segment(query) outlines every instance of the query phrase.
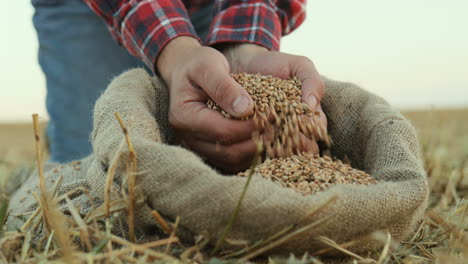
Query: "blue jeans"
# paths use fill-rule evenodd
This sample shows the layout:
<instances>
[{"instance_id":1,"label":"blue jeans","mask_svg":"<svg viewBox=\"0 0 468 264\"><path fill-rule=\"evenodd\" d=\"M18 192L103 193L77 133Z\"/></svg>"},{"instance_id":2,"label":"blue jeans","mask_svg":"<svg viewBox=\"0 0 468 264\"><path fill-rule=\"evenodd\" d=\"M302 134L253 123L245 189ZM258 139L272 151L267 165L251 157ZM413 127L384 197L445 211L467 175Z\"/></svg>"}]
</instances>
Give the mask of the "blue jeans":
<instances>
[{"instance_id":1,"label":"blue jeans","mask_svg":"<svg viewBox=\"0 0 468 264\"><path fill-rule=\"evenodd\" d=\"M51 161L64 163L87 156L93 151L89 138L92 128L92 114L94 105L97 99L107 86L113 77L128 69L136 67L145 67L141 61L130 55L124 47L118 45L112 38L103 20L91 11L86 4L80 0L31 0L35 10L33 21L39 39L39 63L45 75L47 91L46 105L50 118L47 129L47 134L49 141L49 149ZM212 19L212 5L208 5L189 17L202 40L206 35Z\"/></svg>"}]
</instances>

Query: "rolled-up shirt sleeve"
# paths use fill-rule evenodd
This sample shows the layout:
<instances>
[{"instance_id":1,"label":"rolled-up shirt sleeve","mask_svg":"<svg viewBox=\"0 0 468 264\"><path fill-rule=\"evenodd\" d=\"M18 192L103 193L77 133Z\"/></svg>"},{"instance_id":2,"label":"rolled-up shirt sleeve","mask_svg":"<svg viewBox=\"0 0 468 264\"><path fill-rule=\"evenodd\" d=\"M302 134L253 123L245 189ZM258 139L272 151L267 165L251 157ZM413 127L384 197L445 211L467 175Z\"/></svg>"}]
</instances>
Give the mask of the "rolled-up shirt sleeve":
<instances>
[{"instance_id":1,"label":"rolled-up shirt sleeve","mask_svg":"<svg viewBox=\"0 0 468 264\"><path fill-rule=\"evenodd\" d=\"M84 0L91 9L102 18L103 18L115 40L122 45L133 55L139 58L152 69L155 70L156 59L166 44L175 37L182 36L190 36L195 38L200 41L190 21L184 5L180 0Z\"/></svg>"},{"instance_id":2,"label":"rolled-up shirt sleeve","mask_svg":"<svg viewBox=\"0 0 468 264\"><path fill-rule=\"evenodd\" d=\"M225 42L241 42L252 43L263 46L271 50L279 50L281 36L288 34L298 27L305 20L305 10L306 0L216 0L215 7L215 16L210 28L206 41L206 45L213 45Z\"/></svg>"}]
</instances>

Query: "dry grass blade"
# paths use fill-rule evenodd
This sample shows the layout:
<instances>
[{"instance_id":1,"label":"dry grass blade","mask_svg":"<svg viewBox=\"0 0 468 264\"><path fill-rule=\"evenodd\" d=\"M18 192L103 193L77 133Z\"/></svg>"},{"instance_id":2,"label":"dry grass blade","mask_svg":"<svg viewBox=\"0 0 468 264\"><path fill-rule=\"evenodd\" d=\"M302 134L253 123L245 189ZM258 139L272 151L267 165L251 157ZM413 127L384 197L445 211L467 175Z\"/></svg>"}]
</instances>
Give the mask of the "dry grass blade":
<instances>
[{"instance_id":1,"label":"dry grass blade","mask_svg":"<svg viewBox=\"0 0 468 264\"><path fill-rule=\"evenodd\" d=\"M38 208L41 210L40 214L36 217L32 223L30 230L34 231L38 230L38 227L42 224L43 224L43 218L45 218L41 215L43 214L42 209L40 205L40 201L38 202L39 206ZM32 194L35 198L39 198L37 194L38 193L32 193ZM44 225L41 226L44 227L45 223Z\"/></svg>"},{"instance_id":2,"label":"dry grass blade","mask_svg":"<svg viewBox=\"0 0 468 264\"><path fill-rule=\"evenodd\" d=\"M115 174L122 154L121 150L123 146L123 141L112 161L107 173L105 182L104 197L105 213L107 218L111 217L110 216L110 203L111 189Z\"/></svg>"},{"instance_id":3,"label":"dry grass blade","mask_svg":"<svg viewBox=\"0 0 468 264\"><path fill-rule=\"evenodd\" d=\"M391 235L388 231L387 234L387 240L381 253L378 261L377 264L383 264L389 252L390 247L391 243Z\"/></svg>"},{"instance_id":4,"label":"dry grass blade","mask_svg":"<svg viewBox=\"0 0 468 264\"><path fill-rule=\"evenodd\" d=\"M459 240L463 243L468 243L467 239L464 235L462 230L458 229L456 225L452 224L451 224L446 221L439 215L433 211L430 210L425 214L433 221L443 227L446 232L452 233L455 237L455 238Z\"/></svg>"},{"instance_id":5,"label":"dry grass blade","mask_svg":"<svg viewBox=\"0 0 468 264\"><path fill-rule=\"evenodd\" d=\"M129 158L130 160L128 168L128 197L129 201L128 210L128 217L129 235L132 242L136 241L135 232L135 218L134 220L135 214L134 215L135 208L135 186L136 182L137 162L137 156L135 151L127 129L119 113L116 112L115 115L121 127L125 137L128 146L129 152Z\"/></svg>"},{"instance_id":6,"label":"dry grass blade","mask_svg":"<svg viewBox=\"0 0 468 264\"><path fill-rule=\"evenodd\" d=\"M106 218L105 221L105 240L109 241L110 240L110 236L112 232L112 228L111 221L112 218ZM112 243L108 243L106 244L107 248L107 250L110 254L114 249ZM122 227L121 227L120 231L123 235L124 233L124 231ZM119 217L118 220L121 220Z\"/></svg>"},{"instance_id":7,"label":"dry grass blade","mask_svg":"<svg viewBox=\"0 0 468 264\"><path fill-rule=\"evenodd\" d=\"M21 232L26 232L26 231L36 218L38 216L39 216L41 211L39 207L35 209L35 210L32 214L23 225L20 229Z\"/></svg>"},{"instance_id":8,"label":"dry grass blade","mask_svg":"<svg viewBox=\"0 0 468 264\"><path fill-rule=\"evenodd\" d=\"M421 262L416 262L419 263L429 263L433 262L432 259L429 259L421 256L413 255L409 255L408 257L412 259L418 260L419 261L423 261ZM412 263L411 261L410 263Z\"/></svg>"},{"instance_id":9,"label":"dry grass blade","mask_svg":"<svg viewBox=\"0 0 468 264\"><path fill-rule=\"evenodd\" d=\"M39 199L45 224L49 232L55 230L56 237L61 247L64 260L70 263L73 262L73 252L72 243L66 228L65 227L66 220L63 214L59 210L56 199L53 198L47 191L45 183L45 178L42 163L42 154L40 146L41 146L39 131L38 115L33 113L33 123L36 146L37 163L39 179L39 185L41 193L41 197Z\"/></svg>"},{"instance_id":10,"label":"dry grass blade","mask_svg":"<svg viewBox=\"0 0 468 264\"><path fill-rule=\"evenodd\" d=\"M312 256L318 256L323 255L335 250L335 248L329 247L327 248L326 248L318 250L317 251L310 254ZM359 240L354 240L339 244L340 247L343 248L347 248L352 246L359 242Z\"/></svg>"},{"instance_id":11,"label":"dry grass blade","mask_svg":"<svg viewBox=\"0 0 468 264\"><path fill-rule=\"evenodd\" d=\"M121 127L125 137L129 150L130 159L135 166L137 162L137 158L135 150L134 150L132 142L129 136L128 130L126 127L124 122L119 113L116 112L115 115Z\"/></svg>"},{"instance_id":12,"label":"dry grass blade","mask_svg":"<svg viewBox=\"0 0 468 264\"><path fill-rule=\"evenodd\" d=\"M31 234L30 232L26 232L24 239L24 241L21 250L21 262L25 262L26 258L28 257L31 243L30 242L31 238Z\"/></svg>"},{"instance_id":13,"label":"dry grass blade","mask_svg":"<svg viewBox=\"0 0 468 264\"><path fill-rule=\"evenodd\" d=\"M312 216L320 213L326 208L338 200L338 195L334 195L318 207L307 213L297 222L284 228L278 232L269 237L264 240L260 240L253 245L249 247L244 248L238 251L223 256L223 259L227 259L245 254L247 252L251 252L268 244L286 235L293 230L299 226L305 224L305 221Z\"/></svg>"},{"instance_id":14,"label":"dry grass blade","mask_svg":"<svg viewBox=\"0 0 468 264\"><path fill-rule=\"evenodd\" d=\"M265 245L263 240L259 240L253 244L242 249L231 253L232 252L229 252L222 257L222 259L230 259L244 255L262 246L263 245ZM291 231L293 226L292 225L287 228L283 229L286 231ZM280 232L284 234L285 232L280 231Z\"/></svg>"},{"instance_id":15,"label":"dry grass blade","mask_svg":"<svg viewBox=\"0 0 468 264\"><path fill-rule=\"evenodd\" d=\"M300 219L297 224L298 225L303 224L308 218L318 214L322 212L325 209L337 201L339 197L337 196L339 195L334 195L331 197L326 201L322 204L316 208L305 214L305 216Z\"/></svg>"},{"instance_id":16,"label":"dry grass blade","mask_svg":"<svg viewBox=\"0 0 468 264\"><path fill-rule=\"evenodd\" d=\"M42 158L41 143L40 139L39 130L38 114L33 114L32 119L33 117L33 125L35 142L36 156L38 172L39 180L39 188L41 192L41 196L38 199L43 212L42 214L44 221L46 227L49 233L51 231L50 224L49 216L48 212L50 211L48 203L49 199L45 183L45 179L42 162Z\"/></svg>"},{"instance_id":17,"label":"dry grass blade","mask_svg":"<svg viewBox=\"0 0 468 264\"><path fill-rule=\"evenodd\" d=\"M142 248L149 248L158 247L166 245L168 245L179 242L179 239L176 237L170 237L168 238L159 240L145 243L138 245Z\"/></svg>"},{"instance_id":18,"label":"dry grass blade","mask_svg":"<svg viewBox=\"0 0 468 264\"><path fill-rule=\"evenodd\" d=\"M335 202L337 201L338 197L337 195L334 195L322 204L308 213L307 213L296 223L286 227L275 234L269 237L262 242L258 244L254 247L251 247L250 250L261 247L285 235L299 226L305 224L305 221L312 216L318 214Z\"/></svg>"},{"instance_id":19,"label":"dry grass blade","mask_svg":"<svg viewBox=\"0 0 468 264\"><path fill-rule=\"evenodd\" d=\"M230 231L236 219L240 209L241 205L246 193L252 177L254 172L255 167L257 166L260 161L260 156L263 150L261 144L257 143L257 151L254 158L249 175L248 174L247 180L245 184L237 204L228 222L228 223L220 236L217 241L214 248L211 253L212 256L215 255L222 246L224 242L224 240Z\"/></svg>"},{"instance_id":20,"label":"dry grass blade","mask_svg":"<svg viewBox=\"0 0 468 264\"><path fill-rule=\"evenodd\" d=\"M419 244L417 246L423 256L428 258L430 259L434 259L434 255L429 252L426 247L423 246L425 245Z\"/></svg>"},{"instance_id":21,"label":"dry grass blade","mask_svg":"<svg viewBox=\"0 0 468 264\"><path fill-rule=\"evenodd\" d=\"M285 235L296 228L299 225L295 224L293 224L291 225L286 227L275 234L269 237L265 240L259 243L254 247L253 245L251 249L251 250L257 248L261 247L281 237Z\"/></svg>"},{"instance_id":22,"label":"dry grass blade","mask_svg":"<svg viewBox=\"0 0 468 264\"><path fill-rule=\"evenodd\" d=\"M239 259L241 261L245 262L260 255L265 253L270 250L288 241L293 238L306 232L308 232L312 230L318 226L326 222L331 219L334 215L330 215L330 216L325 217L305 226L296 230L285 236L277 240L270 243L270 244L266 245L263 247Z\"/></svg>"},{"instance_id":23,"label":"dry grass blade","mask_svg":"<svg viewBox=\"0 0 468 264\"><path fill-rule=\"evenodd\" d=\"M47 256L50 246L52 242L52 240L54 236L55 230L53 230L49 236L48 240L47 241L46 246L44 250L44 257L47 258Z\"/></svg>"},{"instance_id":24,"label":"dry grass blade","mask_svg":"<svg viewBox=\"0 0 468 264\"><path fill-rule=\"evenodd\" d=\"M97 254L103 250L107 244L109 240L109 239L110 238L106 237L98 243L93 249L91 252L92 255L96 255Z\"/></svg>"},{"instance_id":25,"label":"dry grass blade","mask_svg":"<svg viewBox=\"0 0 468 264\"><path fill-rule=\"evenodd\" d=\"M426 226L427 222L426 223L426 218L424 218L420 223L418 228L412 237L409 241L411 243L415 242L418 236L420 236L422 231L423 231L425 226Z\"/></svg>"},{"instance_id":26,"label":"dry grass blade","mask_svg":"<svg viewBox=\"0 0 468 264\"><path fill-rule=\"evenodd\" d=\"M106 216L106 209L104 205L100 206L100 207L96 208L86 216L84 220L88 224L95 220ZM117 212L119 212L126 209L128 205L128 201L121 199L119 200L111 201L110 204L110 209L109 207L110 214Z\"/></svg>"},{"instance_id":27,"label":"dry grass blade","mask_svg":"<svg viewBox=\"0 0 468 264\"><path fill-rule=\"evenodd\" d=\"M181 259L183 263L193 263L194 261L190 258L192 254L198 250L198 246L196 245L193 246L188 248L180 255L180 259Z\"/></svg>"},{"instance_id":28,"label":"dry grass blade","mask_svg":"<svg viewBox=\"0 0 468 264\"><path fill-rule=\"evenodd\" d=\"M364 258L342 247L334 241L326 237L322 236L321 235L318 239L318 240L331 247L348 255L355 259L359 260L360 261L364 260Z\"/></svg>"},{"instance_id":29,"label":"dry grass blade","mask_svg":"<svg viewBox=\"0 0 468 264\"><path fill-rule=\"evenodd\" d=\"M33 127L34 131L36 155L37 159L37 164L39 179L39 186L42 194L44 197L46 193L45 178L43 169L42 158L41 144L39 131L39 127L38 114L34 114L32 115L33 121Z\"/></svg>"},{"instance_id":30,"label":"dry grass blade","mask_svg":"<svg viewBox=\"0 0 468 264\"><path fill-rule=\"evenodd\" d=\"M73 263L73 251L74 251L71 239L68 231L66 226L67 220L61 212L58 207L56 199L52 199L48 201L49 207L49 211L43 211L43 214L48 214L48 218L50 223L51 230L55 230L55 237L60 244L63 257L63 260L67 263Z\"/></svg>"},{"instance_id":31,"label":"dry grass blade","mask_svg":"<svg viewBox=\"0 0 468 264\"><path fill-rule=\"evenodd\" d=\"M153 217L160 225L163 229L166 234L169 235L173 232L169 225L167 223L164 219L159 213L157 210L153 209L151 212L151 213Z\"/></svg>"},{"instance_id":32,"label":"dry grass blade","mask_svg":"<svg viewBox=\"0 0 468 264\"><path fill-rule=\"evenodd\" d=\"M180 217L178 216L177 215L173 230L172 231L170 235L169 239L172 239L176 237L176 234L178 226L180 222ZM169 254L170 249L172 244L167 244L165 251L165 254Z\"/></svg>"},{"instance_id":33,"label":"dry grass blade","mask_svg":"<svg viewBox=\"0 0 468 264\"><path fill-rule=\"evenodd\" d=\"M103 255L108 255L119 256L133 252L142 252L150 255L154 257L155 255L159 259L173 260L170 255L166 255L156 251L150 250L150 248L163 246L168 245L179 242L179 238L169 238L155 241L143 244L134 244L115 236L113 236L109 239L122 245L127 246L115 251L112 253L107 253ZM91 254L95 255L91 257L94 259L98 259L102 258L102 255L96 255L103 250L108 241L107 237L99 243L93 250Z\"/></svg>"},{"instance_id":34,"label":"dry grass blade","mask_svg":"<svg viewBox=\"0 0 468 264\"><path fill-rule=\"evenodd\" d=\"M135 244L126 240L125 240L120 237L114 235L110 235L110 240L121 245L126 246L126 247L119 251L121 255L122 254L127 253L133 251L137 251L143 253L147 253L154 258L161 259L175 263L180 263L177 259L169 255L152 250L149 249L153 247L158 247L178 242L178 238L171 238L150 242L143 244Z\"/></svg>"},{"instance_id":35,"label":"dry grass blade","mask_svg":"<svg viewBox=\"0 0 468 264\"><path fill-rule=\"evenodd\" d=\"M7 218L8 214L8 208L9 200L6 198L0 197L0 234L3 232L3 227Z\"/></svg>"},{"instance_id":36,"label":"dry grass blade","mask_svg":"<svg viewBox=\"0 0 468 264\"><path fill-rule=\"evenodd\" d=\"M0 263L8 263L8 261L6 257L2 251L0 251Z\"/></svg>"},{"instance_id":37,"label":"dry grass blade","mask_svg":"<svg viewBox=\"0 0 468 264\"><path fill-rule=\"evenodd\" d=\"M79 227L81 236L80 237L81 241L84 241L85 245L88 250L91 250L92 247L89 233L88 228L81 216L69 198L67 196L66 201L67 205L75 222L78 226Z\"/></svg>"},{"instance_id":38,"label":"dry grass blade","mask_svg":"<svg viewBox=\"0 0 468 264\"><path fill-rule=\"evenodd\" d=\"M312 262L310 263L317 264L326 264L324 263L318 259L314 258L313 257L310 261Z\"/></svg>"}]
</instances>

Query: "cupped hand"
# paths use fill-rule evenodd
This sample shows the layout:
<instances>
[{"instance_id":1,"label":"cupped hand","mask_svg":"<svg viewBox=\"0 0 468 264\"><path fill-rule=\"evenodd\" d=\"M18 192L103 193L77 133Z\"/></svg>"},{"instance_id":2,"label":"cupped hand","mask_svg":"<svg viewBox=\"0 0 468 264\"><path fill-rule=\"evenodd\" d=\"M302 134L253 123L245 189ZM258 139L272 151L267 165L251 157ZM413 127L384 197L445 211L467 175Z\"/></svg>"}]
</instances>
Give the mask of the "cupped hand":
<instances>
[{"instance_id":1,"label":"cupped hand","mask_svg":"<svg viewBox=\"0 0 468 264\"><path fill-rule=\"evenodd\" d=\"M244 43L238 44L228 44L217 47L225 56L233 73L239 73L243 72L250 73L258 73L266 75L270 75L284 79L288 79L296 76L302 83L302 101L310 106L314 110L319 113L319 124L323 129L327 129L327 119L321 107L320 102L325 92L323 82L312 61L306 57L293 55L281 52L271 51L259 45ZM317 142L309 140L302 146L304 151L318 153L319 150Z\"/></svg>"},{"instance_id":2,"label":"cupped hand","mask_svg":"<svg viewBox=\"0 0 468 264\"><path fill-rule=\"evenodd\" d=\"M238 119L253 113L253 102L248 94L230 75L229 65L225 57L218 51L209 47L203 47L192 37L179 37L168 43L161 53L157 61L157 69L168 86L170 94L169 121L176 134L178 143L192 150L205 158L208 162L226 173L235 173L248 168L256 151L256 146L251 137L255 127L251 120L246 121L227 119L217 111L207 108L206 102L209 97L227 112Z\"/></svg>"}]
</instances>

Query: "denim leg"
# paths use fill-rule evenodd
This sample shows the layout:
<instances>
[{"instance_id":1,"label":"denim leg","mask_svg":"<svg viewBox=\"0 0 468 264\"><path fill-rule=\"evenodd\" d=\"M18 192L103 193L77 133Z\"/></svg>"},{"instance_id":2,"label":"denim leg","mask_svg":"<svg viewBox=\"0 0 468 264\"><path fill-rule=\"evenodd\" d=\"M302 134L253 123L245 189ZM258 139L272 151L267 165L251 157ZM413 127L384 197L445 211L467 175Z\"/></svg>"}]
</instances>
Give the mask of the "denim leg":
<instances>
[{"instance_id":1,"label":"denim leg","mask_svg":"<svg viewBox=\"0 0 468 264\"><path fill-rule=\"evenodd\" d=\"M35 10L33 21L39 40L39 63L45 75L47 91L46 105L50 118L47 129L51 161L63 163L84 157L92 152L92 148L89 138L92 128L92 113L95 102L99 96L105 89L113 77L128 69L136 67L144 67L143 63L129 54L125 49L117 44L112 38L101 18L96 15L80 0L32 0ZM189 15L195 28L202 40L206 37L212 18L213 3L203 6L198 12Z\"/></svg>"},{"instance_id":2,"label":"denim leg","mask_svg":"<svg viewBox=\"0 0 468 264\"><path fill-rule=\"evenodd\" d=\"M92 152L89 136L92 130L92 113L95 102L114 76L128 69L136 67L143 67L143 63L133 57L113 40L103 21L95 14L80 0L32 0L35 10L33 21L39 40L39 62L46 77L46 84L47 90L46 105L50 118L47 131L51 161L58 162L66 162L84 157Z\"/></svg>"}]
</instances>

